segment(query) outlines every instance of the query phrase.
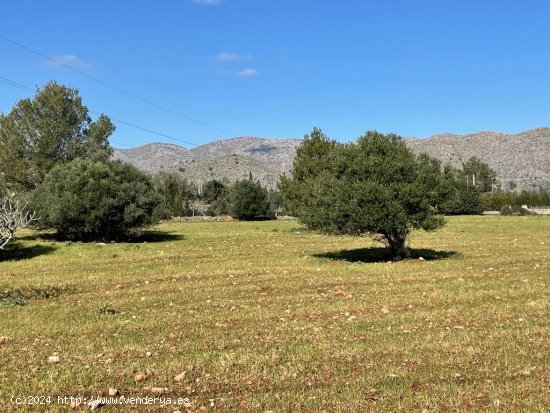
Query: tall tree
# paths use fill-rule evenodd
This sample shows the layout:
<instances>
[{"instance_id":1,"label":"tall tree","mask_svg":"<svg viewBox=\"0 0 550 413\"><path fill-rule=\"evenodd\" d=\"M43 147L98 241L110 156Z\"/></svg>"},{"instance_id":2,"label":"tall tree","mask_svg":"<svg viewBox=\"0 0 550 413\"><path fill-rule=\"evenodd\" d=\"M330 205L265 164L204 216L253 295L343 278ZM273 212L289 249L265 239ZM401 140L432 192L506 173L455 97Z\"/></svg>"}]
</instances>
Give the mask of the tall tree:
<instances>
[{"instance_id":1,"label":"tall tree","mask_svg":"<svg viewBox=\"0 0 550 413\"><path fill-rule=\"evenodd\" d=\"M184 178L175 173L161 172L154 177L154 183L161 200L159 207L156 212L160 218L165 219L173 217L178 217L191 215L190 202L198 198L197 187L192 184Z\"/></svg>"},{"instance_id":2,"label":"tall tree","mask_svg":"<svg viewBox=\"0 0 550 413\"><path fill-rule=\"evenodd\" d=\"M163 196L163 202L165 207L169 212L170 216L175 217L179 217L183 216L185 195L183 182L174 174L167 174L163 177L164 179Z\"/></svg>"},{"instance_id":3,"label":"tall tree","mask_svg":"<svg viewBox=\"0 0 550 413\"><path fill-rule=\"evenodd\" d=\"M441 173L440 164L426 156L416 157L407 147L400 137L392 134L384 135L377 132L368 132L354 143L342 144L330 140L315 128L311 136L306 136L297 153L292 178L282 177L280 188L291 210L308 228L330 234L369 235L386 243L395 259L400 259L409 255L406 240L413 229L434 230L445 224L437 210Z\"/></svg>"},{"instance_id":4,"label":"tall tree","mask_svg":"<svg viewBox=\"0 0 550 413\"><path fill-rule=\"evenodd\" d=\"M316 187L312 185L303 185L300 183L311 182L327 167L331 165L334 160L332 157L337 145L336 141L329 139L319 128L314 128L310 135L306 135L303 142L297 149L293 165L292 178L289 178L284 175L281 177L280 186L282 190L286 207L291 215L300 216L300 211L310 207L316 197L314 194Z\"/></svg>"},{"instance_id":5,"label":"tall tree","mask_svg":"<svg viewBox=\"0 0 550 413\"><path fill-rule=\"evenodd\" d=\"M443 171L443 184L440 192L441 196L439 207L440 211L446 215L469 215L480 214L483 210L483 208L480 191L466 182L463 171L455 169L448 165L446 165Z\"/></svg>"},{"instance_id":6,"label":"tall tree","mask_svg":"<svg viewBox=\"0 0 550 413\"><path fill-rule=\"evenodd\" d=\"M19 100L8 115L0 117L0 173L9 189L29 191L33 189L42 182L45 176L56 164L77 158L94 159L107 159L113 151L107 140L115 128L107 116L101 114L95 122L90 118L87 107L83 105L78 90L51 82L36 92L35 97Z\"/></svg>"},{"instance_id":7,"label":"tall tree","mask_svg":"<svg viewBox=\"0 0 550 413\"><path fill-rule=\"evenodd\" d=\"M470 158L467 162L462 165L461 177L468 187L472 187L481 192L491 192L493 184L495 183L496 175L495 171L490 168L488 164L481 161L481 160L474 156Z\"/></svg>"}]
</instances>

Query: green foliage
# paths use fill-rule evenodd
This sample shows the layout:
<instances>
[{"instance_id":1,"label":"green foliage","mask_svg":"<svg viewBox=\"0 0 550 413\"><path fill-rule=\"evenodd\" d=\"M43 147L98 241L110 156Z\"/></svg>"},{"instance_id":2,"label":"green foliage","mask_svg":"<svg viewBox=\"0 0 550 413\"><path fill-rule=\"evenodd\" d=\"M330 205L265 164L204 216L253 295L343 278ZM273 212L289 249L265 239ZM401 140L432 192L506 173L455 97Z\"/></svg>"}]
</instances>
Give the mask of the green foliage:
<instances>
[{"instance_id":1,"label":"green foliage","mask_svg":"<svg viewBox=\"0 0 550 413\"><path fill-rule=\"evenodd\" d=\"M226 215L229 213L229 204L227 198L227 193L225 190L222 196L221 196L216 200L210 204L210 209L211 213L215 216Z\"/></svg>"},{"instance_id":2,"label":"green foliage","mask_svg":"<svg viewBox=\"0 0 550 413\"><path fill-rule=\"evenodd\" d=\"M468 186L462 178L462 171L457 170L447 165L443 170L443 177L442 184L439 191L440 195L439 209L442 214L449 215L470 215L479 214L483 211L483 207L481 199L480 192L472 186Z\"/></svg>"},{"instance_id":3,"label":"green foliage","mask_svg":"<svg viewBox=\"0 0 550 413\"><path fill-rule=\"evenodd\" d=\"M182 181L173 175L167 175L164 180L163 194L164 196L163 201L164 207L170 212L171 216L179 217L183 215L184 209L185 189Z\"/></svg>"},{"instance_id":4,"label":"green foliage","mask_svg":"<svg viewBox=\"0 0 550 413\"><path fill-rule=\"evenodd\" d=\"M60 237L72 240L87 240L116 241L126 239L137 233L144 227L153 223L152 214L159 201L149 176L130 165L121 162L84 160L78 159L73 161L55 166L47 175L42 183L33 194L33 204L43 226L56 228Z\"/></svg>"},{"instance_id":5,"label":"green foliage","mask_svg":"<svg viewBox=\"0 0 550 413\"><path fill-rule=\"evenodd\" d=\"M273 218L273 214L270 210L270 206L268 198L268 191L258 182L250 180L235 181L230 187L227 194L228 212L234 217L244 220L249 220L268 219Z\"/></svg>"},{"instance_id":6,"label":"green foliage","mask_svg":"<svg viewBox=\"0 0 550 413\"><path fill-rule=\"evenodd\" d=\"M306 136L296 155L293 178L283 177L279 185L288 207L308 228L330 234L371 235L387 244L396 259L407 255L406 240L412 229L434 230L444 225L444 221L437 211L440 196L439 189L442 185L442 175L439 163L425 155L417 158L406 146L401 138L392 134L386 135L376 132L368 132L354 143L341 144L329 139L315 128L310 136Z\"/></svg>"},{"instance_id":7,"label":"green foliage","mask_svg":"<svg viewBox=\"0 0 550 413\"><path fill-rule=\"evenodd\" d=\"M89 116L87 107L83 105L77 90L60 85L54 82L50 82L32 98L23 99L16 103L11 112L5 116L0 117L0 173L3 177L8 188L14 191L31 191L42 182L47 173L57 164L77 158L98 159L107 159L113 152L107 140L115 128L107 116L101 115L94 123Z\"/></svg>"},{"instance_id":8,"label":"green foliage","mask_svg":"<svg viewBox=\"0 0 550 413\"><path fill-rule=\"evenodd\" d=\"M191 183L180 175L171 173L160 173L155 178L155 184L162 200L158 210L161 218L166 218L188 216L192 216L192 211L191 204L199 198L197 186Z\"/></svg>"},{"instance_id":9,"label":"green foliage","mask_svg":"<svg viewBox=\"0 0 550 413\"><path fill-rule=\"evenodd\" d=\"M197 188L179 175L170 173L160 173L155 178L154 182L161 199L161 201L154 214L162 219L167 219L173 217L191 216L192 212L189 203L197 198Z\"/></svg>"},{"instance_id":10,"label":"green foliage","mask_svg":"<svg viewBox=\"0 0 550 413\"><path fill-rule=\"evenodd\" d=\"M483 207L479 192L475 188L469 187L458 181L455 188L455 193L454 197L446 201L440 208L441 212L447 215L475 215L483 212Z\"/></svg>"},{"instance_id":11,"label":"green foliage","mask_svg":"<svg viewBox=\"0 0 550 413\"><path fill-rule=\"evenodd\" d=\"M208 204L211 204L219 200L224 194L225 189L225 185L221 182L214 179L209 181L204 184L202 190L201 199Z\"/></svg>"},{"instance_id":12,"label":"green foliage","mask_svg":"<svg viewBox=\"0 0 550 413\"><path fill-rule=\"evenodd\" d=\"M485 163L481 161L476 157L471 157L467 162L462 165L462 169L459 178L469 187L473 187L480 192L489 192L492 190L496 177L496 173Z\"/></svg>"},{"instance_id":13,"label":"green foliage","mask_svg":"<svg viewBox=\"0 0 550 413\"><path fill-rule=\"evenodd\" d=\"M280 180L279 187L283 196L286 207L290 214L296 216L300 216L300 212L310 207L309 202L312 201L309 195L315 189L310 185L305 184L303 185L299 184L313 181L319 174L326 167L332 163L331 157L337 146L336 141L330 140L324 135L320 129L314 128L311 135L306 135L303 142L297 149L293 167L292 178L283 175Z\"/></svg>"},{"instance_id":14,"label":"green foliage","mask_svg":"<svg viewBox=\"0 0 550 413\"><path fill-rule=\"evenodd\" d=\"M550 206L550 192L523 192L521 193L505 192L504 193L484 194L482 198L484 210L499 211L504 207L512 205L526 205L530 207L545 207Z\"/></svg>"},{"instance_id":15,"label":"green foliage","mask_svg":"<svg viewBox=\"0 0 550 413\"><path fill-rule=\"evenodd\" d=\"M282 194L278 191L270 190L268 193L268 199L270 211L272 216L279 216L285 214L284 201Z\"/></svg>"}]
</instances>

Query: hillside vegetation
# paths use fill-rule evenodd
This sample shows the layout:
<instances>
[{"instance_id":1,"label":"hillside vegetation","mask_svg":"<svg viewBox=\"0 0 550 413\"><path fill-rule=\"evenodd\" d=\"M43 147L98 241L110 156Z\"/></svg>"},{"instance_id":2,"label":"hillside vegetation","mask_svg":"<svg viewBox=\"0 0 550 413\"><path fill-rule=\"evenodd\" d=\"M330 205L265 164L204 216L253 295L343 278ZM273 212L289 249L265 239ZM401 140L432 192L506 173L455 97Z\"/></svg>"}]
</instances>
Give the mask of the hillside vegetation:
<instances>
[{"instance_id":1,"label":"hillside vegetation","mask_svg":"<svg viewBox=\"0 0 550 413\"><path fill-rule=\"evenodd\" d=\"M290 171L296 149L302 141L297 139L264 139L253 137L243 137L212 142L189 150L172 144L152 144L137 148L115 150L115 158L129 162L142 169L150 171L185 169L182 173L194 181L202 181L227 178L231 181L247 176L251 170L264 186L273 187L277 181L282 170ZM436 135L426 139L411 138L406 140L410 148L417 153L425 152L455 167L459 167L473 156L488 164L497 174L497 178L503 190L512 190L518 192L529 190L550 189L550 128L537 128L514 135L510 135L494 132L483 132L461 136L452 134ZM233 163L232 155L238 155L239 164Z\"/></svg>"}]
</instances>

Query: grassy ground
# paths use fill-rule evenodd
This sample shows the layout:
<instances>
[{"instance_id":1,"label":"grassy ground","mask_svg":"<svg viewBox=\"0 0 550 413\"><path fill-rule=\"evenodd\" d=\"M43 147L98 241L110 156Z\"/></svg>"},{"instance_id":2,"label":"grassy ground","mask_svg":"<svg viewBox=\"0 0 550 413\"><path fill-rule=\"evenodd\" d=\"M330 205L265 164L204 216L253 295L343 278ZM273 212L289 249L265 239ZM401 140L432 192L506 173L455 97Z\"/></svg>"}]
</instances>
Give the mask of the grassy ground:
<instances>
[{"instance_id":1,"label":"grassy ground","mask_svg":"<svg viewBox=\"0 0 550 413\"><path fill-rule=\"evenodd\" d=\"M433 234L417 233L411 240L418 259L389 264L368 240L322 236L305 232L297 222L165 223L142 243L105 245L49 242L27 233L14 250L0 255L0 337L0 385L0 411L67 411L69 407L57 405L57 396L103 396L113 386L123 395L139 397L152 394L150 387L166 388L163 397L189 397L191 407L133 406L102 407L102 411L120 411L355 412L372 411L463 412L468 411L541 412L550 410L550 219L543 217L451 217L446 228ZM34 408L10 404L10 396L51 395L53 404ZM51 355L59 356L59 363L48 363ZM173 378L184 371L179 382Z\"/></svg>"}]
</instances>

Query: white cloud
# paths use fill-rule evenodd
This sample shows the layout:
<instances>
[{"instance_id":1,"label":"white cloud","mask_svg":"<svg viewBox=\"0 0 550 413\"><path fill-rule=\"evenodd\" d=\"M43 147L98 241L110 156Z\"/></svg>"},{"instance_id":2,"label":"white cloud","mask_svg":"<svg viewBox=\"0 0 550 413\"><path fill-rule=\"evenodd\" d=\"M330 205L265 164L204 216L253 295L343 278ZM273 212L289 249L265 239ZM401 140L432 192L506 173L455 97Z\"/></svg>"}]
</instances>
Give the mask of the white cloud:
<instances>
[{"instance_id":1,"label":"white cloud","mask_svg":"<svg viewBox=\"0 0 550 413\"><path fill-rule=\"evenodd\" d=\"M252 68L249 68L238 71L236 74L237 77L254 77L258 75L259 74L258 70Z\"/></svg>"},{"instance_id":2,"label":"white cloud","mask_svg":"<svg viewBox=\"0 0 550 413\"><path fill-rule=\"evenodd\" d=\"M91 66L91 62L86 61L73 54L64 54L66 55L52 56L49 58L52 60L47 60L47 64L50 66L57 67L60 65L65 65L70 66L74 68L87 68Z\"/></svg>"},{"instance_id":3,"label":"white cloud","mask_svg":"<svg viewBox=\"0 0 550 413\"><path fill-rule=\"evenodd\" d=\"M218 55L218 59L221 61L236 61L240 59L240 55L238 53L230 52L223 52Z\"/></svg>"},{"instance_id":4,"label":"white cloud","mask_svg":"<svg viewBox=\"0 0 550 413\"><path fill-rule=\"evenodd\" d=\"M250 61L253 59L253 55L250 53L245 54L241 54L234 52L222 52L217 56L219 61Z\"/></svg>"},{"instance_id":5,"label":"white cloud","mask_svg":"<svg viewBox=\"0 0 550 413\"><path fill-rule=\"evenodd\" d=\"M214 5L222 3L223 0L193 0L193 3L210 5Z\"/></svg>"}]
</instances>

